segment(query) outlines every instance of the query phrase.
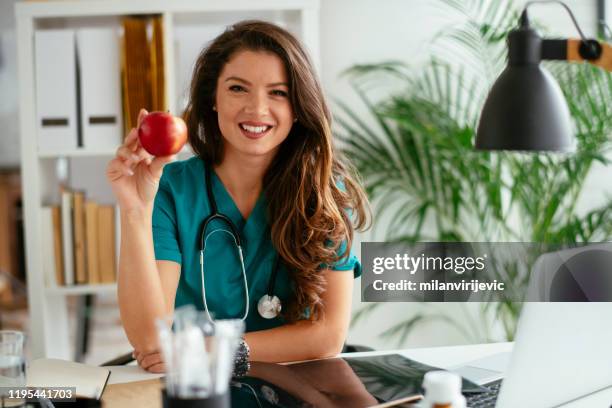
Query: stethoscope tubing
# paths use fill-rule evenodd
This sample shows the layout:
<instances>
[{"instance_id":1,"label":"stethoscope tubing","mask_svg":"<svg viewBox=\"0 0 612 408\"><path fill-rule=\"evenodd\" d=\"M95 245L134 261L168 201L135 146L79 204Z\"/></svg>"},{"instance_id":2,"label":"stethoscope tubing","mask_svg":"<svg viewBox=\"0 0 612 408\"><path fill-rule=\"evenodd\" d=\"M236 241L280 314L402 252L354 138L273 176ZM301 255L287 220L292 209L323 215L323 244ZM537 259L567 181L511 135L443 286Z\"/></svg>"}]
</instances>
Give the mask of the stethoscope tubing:
<instances>
[{"instance_id":1,"label":"stethoscope tubing","mask_svg":"<svg viewBox=\"0 0 612 408\"><path fill-rule=\"evenodd\" d=\"M244 285L246 306L244 314L241 320L246 320L249 310L250 299L242 246L242 241L238 229L229 217L219 212L217 206L212 189L211 171L207 163L203 163L205 168L206 188L207 196L211 209L211 213L203 220L200 232L200 266L203 301L205 310L210 321L214 323L214 320L210 314L207 303L205 282L204 259L204 254L207 240L213 234L217 232L224 232L228 234L233 238L236 245L241 267ZM270 300L274 300L279 303L278 307L280 310L280 302L277 297L273 295L281 256L277 255L268 284L266 297ZM220 228L212 231L206 236L206 230L209 224L216 219L224 223L229 227L230 231Z\"/></svg>"}]
</instances>

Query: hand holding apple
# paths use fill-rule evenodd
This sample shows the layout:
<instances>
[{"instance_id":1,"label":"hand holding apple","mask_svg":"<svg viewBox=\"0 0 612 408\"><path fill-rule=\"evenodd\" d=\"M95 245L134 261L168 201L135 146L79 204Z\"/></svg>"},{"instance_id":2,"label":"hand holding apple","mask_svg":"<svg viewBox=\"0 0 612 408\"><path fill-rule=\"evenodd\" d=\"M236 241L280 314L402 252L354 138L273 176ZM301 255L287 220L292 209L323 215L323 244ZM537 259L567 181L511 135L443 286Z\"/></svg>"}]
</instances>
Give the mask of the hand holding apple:
<instances>
[{"instance_id":1,"label":"hand holding apple","mask_svg":"<svg viewBox=\"0 0 612 408\"><path fill-rule=\"evenodd\" d=\"M108 164L106 174L121 209L126 214L132 210L152 212L153 203L164 167L168 163L176 159L175 155L169 152L179 151L183 145L186 138L186 132L178 132L179 136L183 133L182 140L176 143L166 144L167 150L163 150L164 145L160 146L152 132L160 125L153 124L144 129L144 136L139 138L139 130L141 126L150 115L145 109L141 109L138 118L138 128L132 128L124 140L123 144L118 147L115 157ZM146 150L140 140L144 140L154 156ZM172 115L163 113L172 122ZM162 140L166 137L163 131L161 135ZM171 135L176 135L171 127ZM181 122L185 126L181 119L179 123L179 131Z\"/></svg>"},{"instance_id":2,"label":"hand holding apple","mask_svg":"<svg viewBox=\"0 0 612 408\"><path fill-rule=\"evenodd\" d=\"M145 150L152 155L158 157L173 155L180 151L187 140L187 128L185 122L180 118L174 116L167 112L151 112L143 118L138 127L138 136L140 143Z\"/></svg>"}]
</instances>

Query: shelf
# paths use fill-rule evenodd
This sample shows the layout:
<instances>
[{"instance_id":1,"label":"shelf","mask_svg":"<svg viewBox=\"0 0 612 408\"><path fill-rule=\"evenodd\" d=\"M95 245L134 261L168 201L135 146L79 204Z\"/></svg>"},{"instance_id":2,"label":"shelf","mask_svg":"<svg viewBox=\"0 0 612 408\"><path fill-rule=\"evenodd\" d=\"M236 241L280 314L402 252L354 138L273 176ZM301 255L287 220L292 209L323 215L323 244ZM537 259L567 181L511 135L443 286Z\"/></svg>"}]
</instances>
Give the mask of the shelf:
<instances>
[{"instance_id":1,"label":"shelf","mask_svg":"<svg viewBox=\"0 0 612 408\"><path fill-rule=\"evenodd\" d=\"M71 157L79 157L102 156L114 156L116 153L116 149L110 150L93 150L77 149L79 150L63 151L38 152L38 156L41 158L48 158Z\"/></svg>"},{"instance_id":2,"label":"shelf","mask_svg":"<svg viewBox=\"0 0 612 408\"><path fill-rule=\"evenodd\" d=\"M86 2L75 0L61 1L27 2L19 3L16 8L17 18L60 18L86 16L122 15L135 14L154 14L167 12L178 13L243 11L272 10L291 10L318 9L320 2L311 0L261 0L256 2L249 0L237 0L218 2L195 0L168 1L164 0L135 0L128 2L121 0L90 0Z\"/></svg>"},{"instance_id":3,"label":"shelf","mask_svg":"<svg viewBox=\"0 0 612 408\"><path fill-rule=\"evenodd\" d=\"M60 151L38 152L38 157L42 159L56 158L67 157L102 157L106 156L110 157L116 155L116 149L110 150L89 150L79 149L81 150ZM186 155L189 157L194 154L189 144L187 142L178 155Z\"/></svg>"},{"instance_id":4,"label":"shelf","mask_svg":"<svg viewBox=\"0 0 612 408\"><path fill-rule=\"evenodd\" d=\"M117 283L112 283L110 284L80 285L65 286L49 287L45 288L47 293L53 295L74 295L93 294L97 294L116 293L117 289Z\"/></svg>"}]
</instances>

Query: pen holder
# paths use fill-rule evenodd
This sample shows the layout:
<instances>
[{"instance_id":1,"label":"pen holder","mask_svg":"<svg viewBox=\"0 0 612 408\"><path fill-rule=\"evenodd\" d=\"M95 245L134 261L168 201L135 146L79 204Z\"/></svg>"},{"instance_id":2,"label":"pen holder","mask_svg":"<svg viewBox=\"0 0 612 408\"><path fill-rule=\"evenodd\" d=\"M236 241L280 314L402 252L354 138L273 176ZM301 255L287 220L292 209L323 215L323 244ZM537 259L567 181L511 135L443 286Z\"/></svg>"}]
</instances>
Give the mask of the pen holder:
<instances>
[{"instance_id":1,"label":"pen holder","mask_svg":"<svg viewBox=\"0 0 612 408\"><path fill-rule=\"evenodd\" d=\"M230 408L231 406L229 390L223 394L214 395L206 398L184 398L174 397L167 394L166 389L162 389L162 396L163 408Z\"/></svg>"}]
</instances>

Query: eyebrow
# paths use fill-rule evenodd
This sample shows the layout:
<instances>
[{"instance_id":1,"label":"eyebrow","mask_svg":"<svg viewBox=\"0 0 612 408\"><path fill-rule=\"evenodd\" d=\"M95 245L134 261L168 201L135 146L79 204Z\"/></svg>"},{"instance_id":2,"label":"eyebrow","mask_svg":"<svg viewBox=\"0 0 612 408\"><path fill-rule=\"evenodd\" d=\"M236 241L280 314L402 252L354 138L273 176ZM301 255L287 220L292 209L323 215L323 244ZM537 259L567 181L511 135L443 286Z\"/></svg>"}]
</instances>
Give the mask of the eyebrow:
<instances>
[{"instance_id":1,"label":"eyebrow","mask_svg":"<svg viewBox=\"0 0 612 408\"><path fill-rule=\"evenodd\" d=\"M244 79L239 77L231 76L226 79L225 82L231 81L232 80L243 83L247 85L252 85L250 82ZM289 87L287 83L285 82L277 82L275 83L271 83L267 85L267 87L284 86Z\"/></svg>"}]
</instances>

